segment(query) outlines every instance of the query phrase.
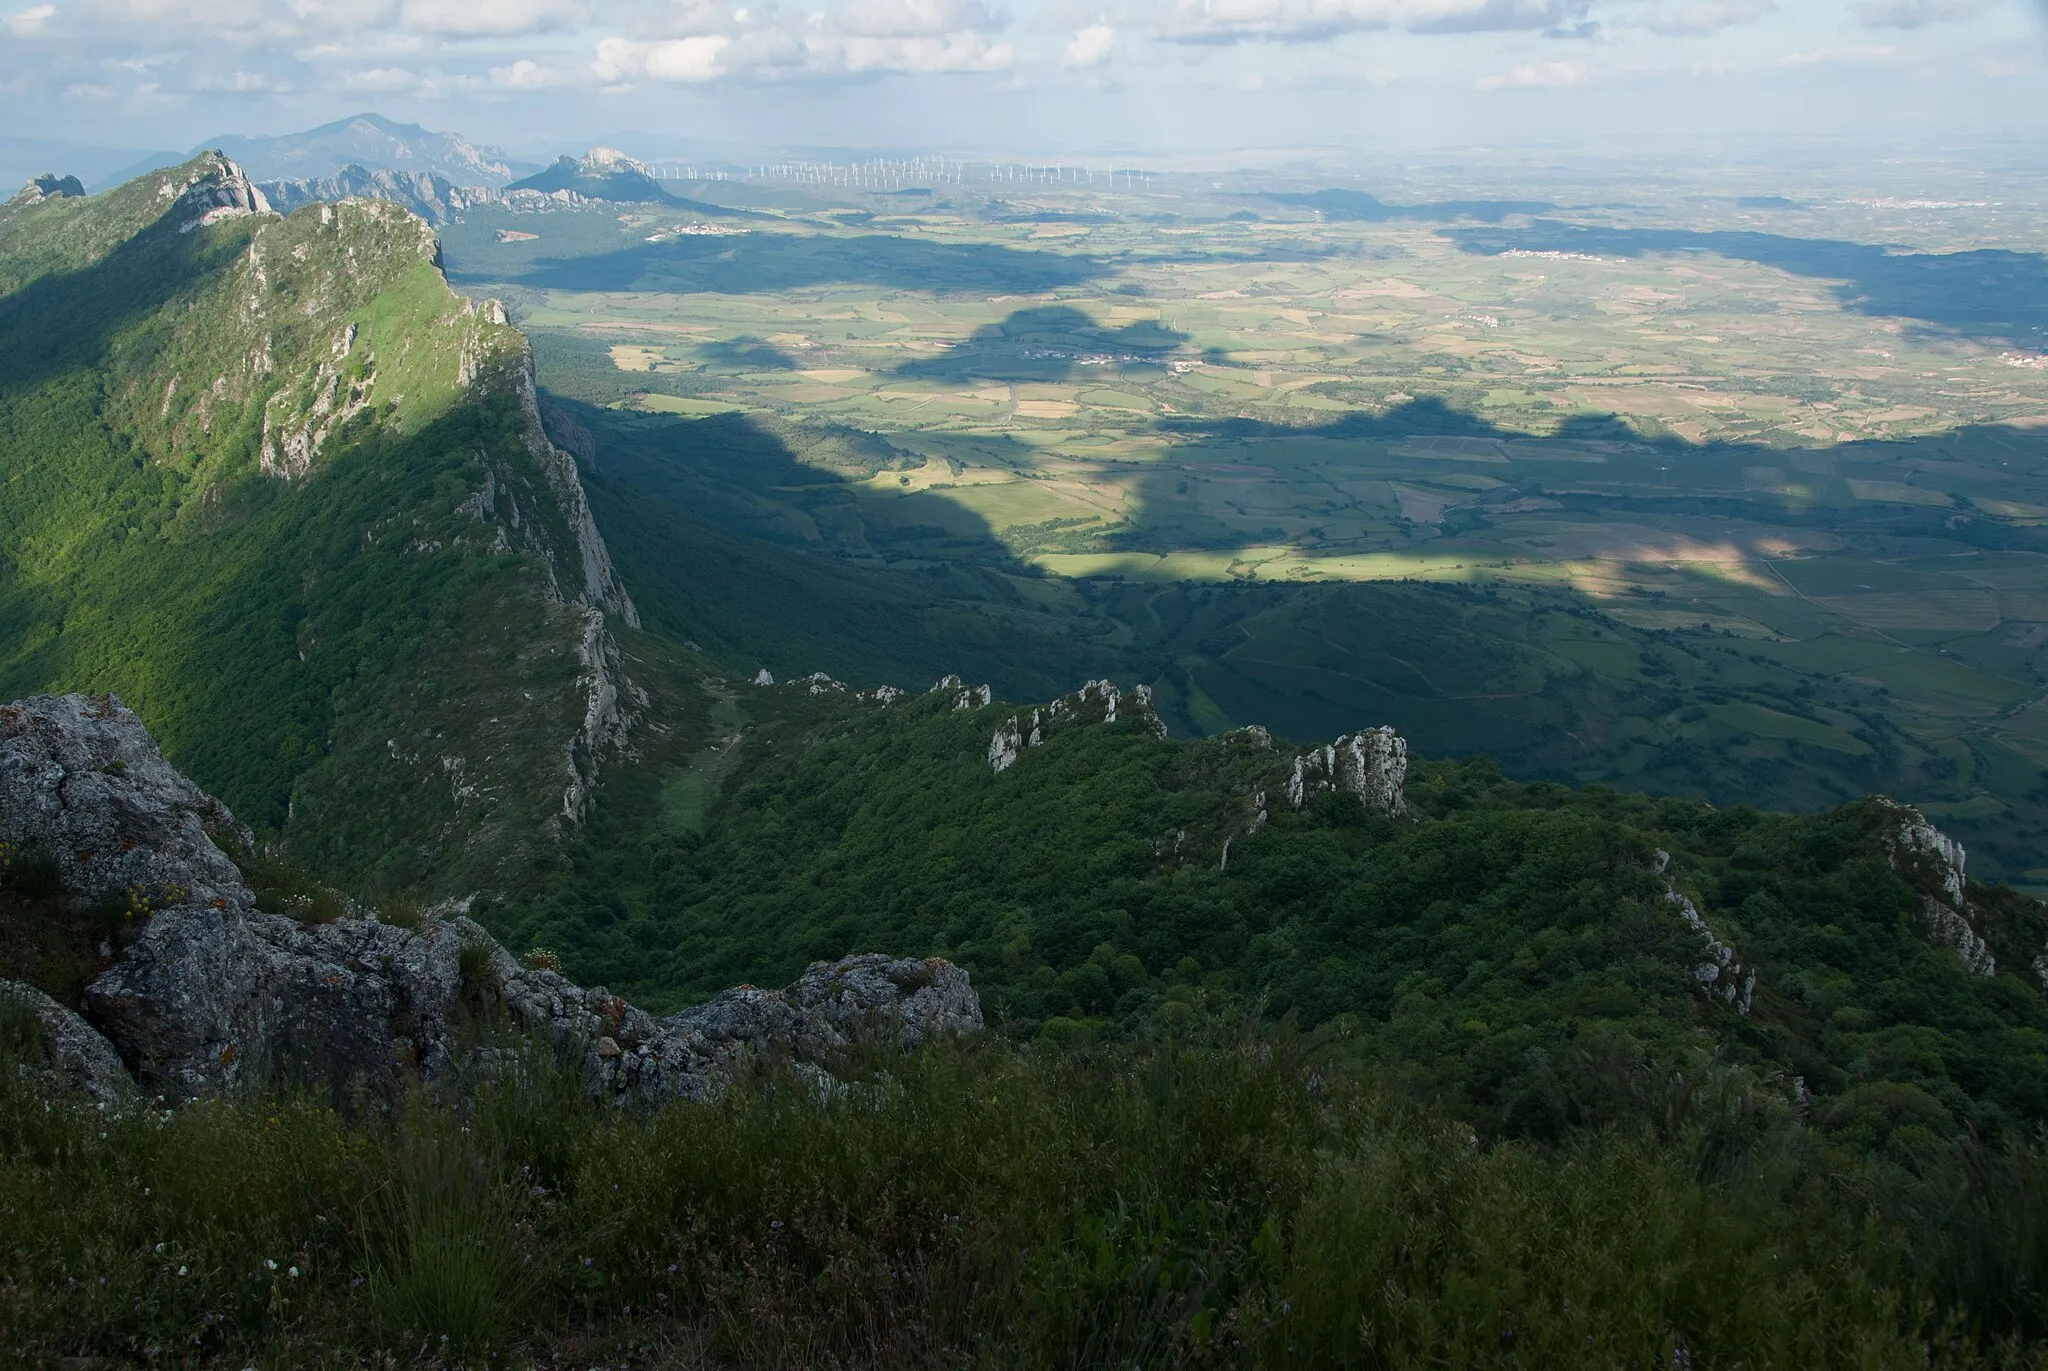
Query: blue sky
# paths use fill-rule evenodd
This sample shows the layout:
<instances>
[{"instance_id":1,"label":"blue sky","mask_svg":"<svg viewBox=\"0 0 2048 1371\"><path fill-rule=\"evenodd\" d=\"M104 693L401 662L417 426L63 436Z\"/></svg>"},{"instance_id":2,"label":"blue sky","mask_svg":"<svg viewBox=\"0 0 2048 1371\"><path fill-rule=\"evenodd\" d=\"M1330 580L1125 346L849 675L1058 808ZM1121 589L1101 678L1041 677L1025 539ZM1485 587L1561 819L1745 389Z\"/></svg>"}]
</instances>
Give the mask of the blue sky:
<instances>
[{"instance_id":1,"label":"blue sky","mask_svg":"<svg viewBox=\"0 0 2048 1371\"><path fill-rule=\"evenodd\" d=\"M815 144L916 146L1008 155L1146 153L1310 144L1397 146L1468 142L1597 145L1705 137L1763 142L1848 133L1962 139L2048 130L2048 0L809 0L39 0L1 2L0 116L17 136L181 148L217 132L282 132L367 108L521 149L561 148L618 129Z\"/></svg>"}]
</instances>

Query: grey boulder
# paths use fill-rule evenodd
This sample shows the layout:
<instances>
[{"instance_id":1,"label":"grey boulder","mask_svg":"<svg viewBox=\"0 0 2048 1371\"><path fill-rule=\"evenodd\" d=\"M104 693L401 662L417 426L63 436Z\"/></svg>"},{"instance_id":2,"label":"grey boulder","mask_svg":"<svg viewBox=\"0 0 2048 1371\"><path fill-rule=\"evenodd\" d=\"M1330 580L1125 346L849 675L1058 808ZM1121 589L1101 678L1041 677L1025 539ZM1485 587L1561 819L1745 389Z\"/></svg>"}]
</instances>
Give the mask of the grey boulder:
<instances>
[{"instance_id":1,"label":"grey boulder","mask_svg":"<svg viewBox=\"0 0 2048 1371\"><path fill-rule=\"evenodd\" d=\"M79 905L114 897L159 906L187 903L248 907L249 896L238 870L214 840L249 846L250 834L225 807L164 761L143 723L113 696L36 696L0 707L0 843L56 863L68 898Z\"/></svg>"},{"instance_id":2,"label":"grey boulder","mask_svg":"<svg viewBox=\"0 0 2048 1371\"><path fill-rule=\"evenodd\" d=\"M0 1004L18 1013L23 1011L36 1022L35 1042L22 1065L49 1080L81 1092L104 1108L123 1104L135 1096L134 1084L113 1046L79 1016L36 988L22 983L0 980Z\"/></svg>"}]
</instances>

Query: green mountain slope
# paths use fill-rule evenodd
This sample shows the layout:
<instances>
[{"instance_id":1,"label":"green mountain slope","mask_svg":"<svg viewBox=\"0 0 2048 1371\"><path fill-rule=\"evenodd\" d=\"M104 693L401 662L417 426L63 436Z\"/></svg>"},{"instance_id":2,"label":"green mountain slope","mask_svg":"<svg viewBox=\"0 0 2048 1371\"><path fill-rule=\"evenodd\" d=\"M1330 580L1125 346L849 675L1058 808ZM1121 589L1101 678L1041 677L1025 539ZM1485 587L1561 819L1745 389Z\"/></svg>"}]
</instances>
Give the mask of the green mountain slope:
<instances>
[{"instance_id":1,"label":"green mountain slope","mask_svg":"<svg viewBox=\"0 0 2048 1371\"><path fill-rule=\"evenodd\" d=\"M631 621L569 460L541 436L523 341L498 312L457 298L439 276L432 232L393 205L359 201L276 217L234 164L210 154L91 199L17 196L0 213L0 692L115 690L144 716L181 767L319 869L361 880L453 890L473 885L585 805L600 755L625 729L607 614Z\"/></svg>"},{"instance_id":2,"label":"green mountain slope","mask_svg":"<svg viewBox=\"0 0 2048 1371\"><path fill-rule=\"evenodd\" d=\"M1927 1145L1959 1129L2022 1134L2048 1118L2047 910L2008 891L1971 885L1966 919L1989 958L1932 911L1946 873L1901 838L1913 812L1873 799L1811 817L1510 782L1489 762L1419 764L1409 779L1407 817L1375 815L1347 792L1284 802L1293 750L1248 731L1196 742L1166 740L1128 696L1119 722L1066 722L1000 774L988 762L994 733L1029 709L960 706L951 689L886 706L814 683L725 690L723 740L657 780L622 772L611 804L550 883L488 909L486 918L645 1002L690 998L743 978L766 982L853 945L918 949L962 962L1007 1030L1060 1042L1152 1034L1233 1005L1338 1033L1357 1057L1490 1127L1543 1135L1630 1111L1695 1058L1746 1064L1789 1095L1800 1077L1827 1125L1878 1144L1902 1128ZM1068 720L1090 708L1069 696Z\"/></svg>"}]
</instances>

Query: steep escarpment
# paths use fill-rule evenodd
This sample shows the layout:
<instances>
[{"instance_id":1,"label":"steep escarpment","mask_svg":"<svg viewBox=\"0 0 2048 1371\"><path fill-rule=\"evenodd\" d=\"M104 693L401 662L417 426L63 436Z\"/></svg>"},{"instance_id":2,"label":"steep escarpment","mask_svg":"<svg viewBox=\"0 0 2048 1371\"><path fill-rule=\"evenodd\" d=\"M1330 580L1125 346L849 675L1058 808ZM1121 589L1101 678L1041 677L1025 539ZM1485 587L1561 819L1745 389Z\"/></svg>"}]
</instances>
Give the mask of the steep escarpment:
<instances>
[{"instance_id":1,"label":"steep escarpment","mask_svg":"<svg viewBox=\"0 0 2048 1371\"><path fill-rule=\"evenodd\" d=\"M605 761L627 747L640 690L625 677L610 625L638 622L585 501L574 461L544 437L524 341L496 306L458 298L440 276L431 228L393 204L365 200L312 204L284 217L232 162L211 153L98 197L20 196L0 209L0 434L11 475L0 506L0 689L117 691L149 721L177 762L313 867L379 886L454 893L492 882L582 819Z\"/></svg>"}]
</instances>

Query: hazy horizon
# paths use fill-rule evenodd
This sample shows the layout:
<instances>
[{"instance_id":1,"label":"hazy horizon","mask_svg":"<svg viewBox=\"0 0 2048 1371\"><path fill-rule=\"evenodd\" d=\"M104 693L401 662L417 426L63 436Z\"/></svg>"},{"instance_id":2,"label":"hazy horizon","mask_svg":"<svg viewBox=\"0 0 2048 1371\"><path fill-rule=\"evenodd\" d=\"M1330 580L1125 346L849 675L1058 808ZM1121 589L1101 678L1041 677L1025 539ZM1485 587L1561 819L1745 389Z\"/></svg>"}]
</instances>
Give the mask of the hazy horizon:
<instances>
[{"instance_id":1,"label":"hazy horizon","mask_svg":"<svg viewBox=\"0 0 2048 1371\"><path fill-rule=\"evenodd\" d=\"M370 109L534 158L627 136L768 146L909 147L995 156L1172 157L1283 148L1369 153L1465 146L1631 153L1662 147L1743 156L1846 138L1965 146L2037 139L2048 122L2048 7L2039 0L1274 0L862 0L806 6L512 0L486 8L440 0L222 0L52 0L0 12L0 104L17 148L41 143L137 151L184 150L216 136L289 133Z\"/></svg>"}]
</instances>

